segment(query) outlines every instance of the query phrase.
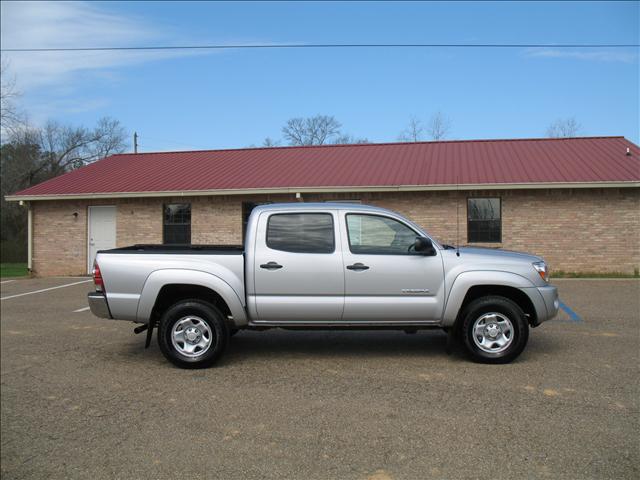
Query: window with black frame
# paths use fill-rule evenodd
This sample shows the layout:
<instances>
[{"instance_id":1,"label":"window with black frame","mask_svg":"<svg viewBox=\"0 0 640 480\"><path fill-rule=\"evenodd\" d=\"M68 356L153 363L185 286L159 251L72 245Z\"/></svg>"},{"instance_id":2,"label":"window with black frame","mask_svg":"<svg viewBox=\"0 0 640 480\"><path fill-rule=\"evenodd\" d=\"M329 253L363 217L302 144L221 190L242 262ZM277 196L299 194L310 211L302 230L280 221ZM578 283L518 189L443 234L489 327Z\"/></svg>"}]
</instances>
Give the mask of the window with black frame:
<instances>
[{"instance_id":1,"label":"window with black frame","mask_svg":"<svg viewBox=\"0 0 640 480\"><path fill-rule=\"evenodd\" d=\"M191 205L188 203L182 203L178 204L164 204L163 231L163 244L191 244Z\"/></svg>"},{"instance_id":2,"label":"window with black frame","mask_svg":"<svg viewBox=\"0 0 640 480\"><path fill-rule=\"evenodd\" d=\"M412 255L410 247L414 245L418 234L406 225L394 219L378 215L364 214L346 214L346 220L350 251L355 254Z\"/></svg>"},{"instance_id":3,"label":"window with black frame","mask_svg":"<svg viewBox=\"0 0 640 480\"><path fill-rule=\"evenodd\" d=\"M494 198L468 198L468 222L467 226L468 238L468 243L479 243L483 242L490 243L501 243L501 200L498 196Z\"/></svg>"},{"instance_id":4,"label":"window with black frame","mask_svg":"<svg viewBox=\"0 0 640 480\"><path fill-rule=\"evenodd\" d=\"M274 214L269 217L267 226L266 243L269 248L294 253L311 253L324 254L334 252L335 248L333 216L327 213L310 213L290 214Z\"/></svg>"}]
</instances>

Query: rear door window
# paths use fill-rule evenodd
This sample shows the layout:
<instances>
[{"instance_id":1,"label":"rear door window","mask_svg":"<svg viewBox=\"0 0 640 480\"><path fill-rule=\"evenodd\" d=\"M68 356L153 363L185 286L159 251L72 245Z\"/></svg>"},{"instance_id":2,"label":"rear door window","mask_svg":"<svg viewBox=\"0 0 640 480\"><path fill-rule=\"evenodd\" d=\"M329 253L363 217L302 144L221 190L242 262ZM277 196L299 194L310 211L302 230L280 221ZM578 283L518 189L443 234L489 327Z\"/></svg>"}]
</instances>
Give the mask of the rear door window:
<instances>
[{"instance_id":1,"label":"rear door window","mask_svg":"<svg viewBox=\"0 0 640 480\"><path fill-rule=\"evenodd\" d=\"M333 215L326 213L288 213L286 214L274 214L269 217L267 228L266 243L269 248L288 252L325 254L335 252L335 241Z\"/></svg>"}]
</instances>

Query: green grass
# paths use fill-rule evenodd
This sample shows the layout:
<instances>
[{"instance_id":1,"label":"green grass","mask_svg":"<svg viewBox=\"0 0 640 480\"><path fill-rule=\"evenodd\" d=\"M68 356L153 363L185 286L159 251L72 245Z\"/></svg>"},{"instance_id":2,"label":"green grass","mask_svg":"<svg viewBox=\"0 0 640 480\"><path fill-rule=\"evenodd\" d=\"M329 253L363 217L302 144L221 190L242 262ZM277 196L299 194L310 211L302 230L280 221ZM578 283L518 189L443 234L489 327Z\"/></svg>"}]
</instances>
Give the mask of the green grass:
<instances>
[{"instance_id":1,"label":"green grass","mask_svg":"<svg viewBox=\"0 0 640 480\"><path fill-rule=\"evenodd\" d=\"M576 272L554 271L551 272L551 279L566 278L635 278L640 278L640 274L636 268L633 274L628 273L616 272Z\"/></svg>"},{"instance_id":2,"label":"green grass","mask_svg":"<svg viewBox=\"0 0 640 480\"><path fill-rule=\"evenodd\" d=\"M27 263L0 263L0 278L9 277L19 277L28 275L27 267Z\"/></svg>"}]
</instances>

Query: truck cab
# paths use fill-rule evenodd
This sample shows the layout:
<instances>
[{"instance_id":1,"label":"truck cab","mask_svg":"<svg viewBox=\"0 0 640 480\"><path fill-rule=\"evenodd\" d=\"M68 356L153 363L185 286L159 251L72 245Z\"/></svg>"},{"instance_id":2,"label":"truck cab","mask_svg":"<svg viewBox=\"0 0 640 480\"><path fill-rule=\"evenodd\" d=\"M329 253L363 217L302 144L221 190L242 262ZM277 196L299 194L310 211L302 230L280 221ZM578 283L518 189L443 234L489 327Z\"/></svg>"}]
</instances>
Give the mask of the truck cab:
<instances>
[{"instance_id":1,"label":"truck cab","mask_svg":"<svg viewBox=\"0 0 640 480\"><path fill-rule=\"evenodd\" d=\"M257 207L246 237L254 243L246 249L247 297L250 315L258 324L340 324L344 325L440 322L445 295L442 248L416 225L387 210L356 205L334 204L293 204L286 207L275 205ZM416 251L415 244L419 236L429 249Z\"/></svg>"}]
</instances>

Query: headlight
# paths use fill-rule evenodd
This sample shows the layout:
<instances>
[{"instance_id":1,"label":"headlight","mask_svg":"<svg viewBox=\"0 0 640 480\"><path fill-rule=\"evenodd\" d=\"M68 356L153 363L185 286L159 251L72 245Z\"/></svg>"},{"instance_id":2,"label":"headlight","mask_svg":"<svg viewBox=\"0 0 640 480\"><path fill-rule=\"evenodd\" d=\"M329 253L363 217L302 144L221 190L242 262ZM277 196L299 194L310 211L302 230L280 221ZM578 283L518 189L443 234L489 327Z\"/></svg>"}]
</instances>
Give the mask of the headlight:
<instances>
[{"instance_id":1,"label":"headlight","mask_svg":"<svg viewBox=\"0 0 640 480\"><path fill-rule=\"evenodd\" d=\"M549 273L547 264L543 261L539 261L541 262L535 262L532 264L535 269L543 280L548 283L548 273Z\"/></svg>"}]
</instances>

